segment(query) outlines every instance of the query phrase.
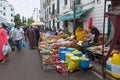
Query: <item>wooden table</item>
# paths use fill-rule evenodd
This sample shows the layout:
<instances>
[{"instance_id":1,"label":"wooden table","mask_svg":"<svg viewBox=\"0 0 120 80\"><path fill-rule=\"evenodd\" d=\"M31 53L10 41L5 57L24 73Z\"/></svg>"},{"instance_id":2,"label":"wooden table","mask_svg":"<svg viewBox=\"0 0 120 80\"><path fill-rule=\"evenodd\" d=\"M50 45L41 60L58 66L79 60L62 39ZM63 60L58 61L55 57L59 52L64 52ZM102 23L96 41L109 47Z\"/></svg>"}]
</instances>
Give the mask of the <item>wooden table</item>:
<instances>
[{"instance_id":1,"label":"wooden table","mask_svg":"<svg viewBox=\"0 0 120 80\"><path fill-rule=\"evenodd\" d=\"M101 63L102 65L102 60L104 56L105 57L106 56L109 50L109 47L105 47L104 51L104 55L103 57L102 55L102 46L95 46L93 47L90 48L92 49L88 48L87 47L86 51L88 54L91 60L96 61L98 61L100 65Z\"/></svg>"}]
</instances>

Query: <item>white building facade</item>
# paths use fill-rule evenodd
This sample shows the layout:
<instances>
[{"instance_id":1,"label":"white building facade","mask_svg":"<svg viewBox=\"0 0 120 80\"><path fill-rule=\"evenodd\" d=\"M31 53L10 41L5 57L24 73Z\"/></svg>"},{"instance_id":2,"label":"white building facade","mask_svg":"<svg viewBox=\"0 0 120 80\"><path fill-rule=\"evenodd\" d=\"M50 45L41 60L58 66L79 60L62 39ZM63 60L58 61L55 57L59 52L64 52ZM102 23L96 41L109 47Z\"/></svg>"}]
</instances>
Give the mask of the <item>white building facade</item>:
<instances>
[{"instance_id":1,"label":"white building facade","mask_svg":"<svg viewBox=\"0 0 120 80\"><path fill-rule=\"evenodd\" d=\"M34 8L32 15L33 20L36 21L40 21L39 16L39 9L38 8Z\"/></svg>"},{"instance_id":2,"label":"white building facade","mask_svg":"<svg viewBox=\"0 0 120 80\"><path fill-rule=\"evenodd\" d=\"M57 27L58 30L60 26L58 25L60 25L58 21L57 23L57 20L60 15L60 6L59 8L60 4L60 0L40 0L40 19L41 21L46 23L46 28L50 28L49 29L53 27L53 26Z\"/></svg>"},{"instance_id":3,"label":"white building facade","mask_svg":"<svg viewBox=\"0 0 120 80\"><path fill-rule=\"evenodd\" d=\"M44 22L46 22L46 26L52 27L53 26L54 26L60 29L61 28L62 30L63 26L67 26L69 30L69 32L73 33L73 15L72 17L73 13L73 0L40 0L40 16L41 14L40 19ZM99 29L101 33L103 30L102 31L103 27L104 11L104 1L106 0L75 0L76 2L76 27L78 27L79 26L85 28L83 29L87 29L88 27L88 25L90 17L92 17L93 21L93 25ZM109 24L108 23L108 18L106 18L106 22L105 27L106 27L105 31L107 32L107 28ZM111 4L110 1L107 1L106 11L108 11L108 8L110 5ZM65 18L67 19L64 19Z\"/></svg>"},{"instance_id":4,"label":"white building facade","mask_svg":"<svg viewBox=\"0 0 120 80\"><path fill-rule=\"evenodd\" d=\"M0 0L0 17L5 20L7 21L2 21L6 23L14 24L14 17L15 11L13 5L9 4L10 3L6 0Z\"/></svg>"}]
</instances>

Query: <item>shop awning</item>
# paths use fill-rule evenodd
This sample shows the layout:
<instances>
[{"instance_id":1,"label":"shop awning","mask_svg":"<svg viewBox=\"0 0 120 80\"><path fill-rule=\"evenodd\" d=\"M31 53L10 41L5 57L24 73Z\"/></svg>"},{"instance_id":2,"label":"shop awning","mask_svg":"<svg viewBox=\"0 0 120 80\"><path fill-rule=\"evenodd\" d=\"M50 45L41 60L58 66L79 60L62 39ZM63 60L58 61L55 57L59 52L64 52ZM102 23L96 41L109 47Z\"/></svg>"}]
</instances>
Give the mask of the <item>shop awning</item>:
<instances>
[{"instance_id":1,"label":"shop awning","mask_svg":"<svg viewBox=\"0 0 120 80\"><path fill-rule=\"evenodd\" d=\"M66 14L64 15L60 17L59 17L58 21L61 21L72 20L74 19L74 15L72 14ZM80 16L84 14L90 10L91 9L84 9L86 10L81 10L75 13L75 18L77 18L75 19L80 18Z\"/></svg>"},{"instance_id":2,"label":"shop awning","mask_svg":"<svg viewBox=\"0 0 120 80\"><path fill-rule=\"evenodd\" d=\"M76 18L80 18L80 16L84 14L90 10L91 9L87 9L83 10L76 12L75 17Z\"/></svg>"},{"instance_id":3,"label":"shop awning","mask_svg":"<svg viewBox=\"0 0 120 80\"><path fill-rule=\"evenodd\" d=\"M70 20L71 14L66 14L58 18L58 21L63 21Z\"/></svg>"}]
</instances>

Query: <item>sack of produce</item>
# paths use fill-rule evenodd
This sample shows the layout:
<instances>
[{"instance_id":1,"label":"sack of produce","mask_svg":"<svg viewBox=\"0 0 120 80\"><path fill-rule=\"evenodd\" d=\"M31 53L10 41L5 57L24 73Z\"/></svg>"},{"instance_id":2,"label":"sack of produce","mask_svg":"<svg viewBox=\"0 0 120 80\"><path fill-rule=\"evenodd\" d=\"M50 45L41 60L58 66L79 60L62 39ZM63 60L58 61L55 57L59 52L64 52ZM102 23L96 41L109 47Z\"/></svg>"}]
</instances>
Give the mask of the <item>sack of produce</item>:
<instances>
[{"instance_id":1,"label":"sack of produce","mask_svg":"<svg viewBox=\"0 0 120 80\"><path fill-rule=\"evenodd\" d=\"M70 58L74 56L73 54L67 52L66 55L66 60L67 66L69 63Z\"/></svg>"},{"instance_id":2,"label":"sack of produce","mask_svg":"<svg viewBox=\"0 0 120 80\"><path fill-rule=\"evenodd\" d=\"M76 49L74 52L71 52L76 56L81 57L82 56L82 52L80 52L80 51Z\"/></svg>"},{"instance_id":3,"label":"sack of produce","mask_svg":"<svg viewBox=\"0 0 120 80\"><path fill-rule=\"evenodd\" d=\"M74 56L70 58L68 66L68 70L72 70L73 71L78 69L79 67L79 61L80 61L79 57L75 56Z\"/></svg>"},{"instance_id":4,"label":"sack of produce","mask_svg":"<svg viewBox=\"0 0 120 80\"><path fill-rule=\"evenodd\" d=\"M83 41L84 41L86 37L86 32L87 34L86 30L81 29L83 28L78 27L76 30L76 40Z\"/></svg>"}]
</instances>

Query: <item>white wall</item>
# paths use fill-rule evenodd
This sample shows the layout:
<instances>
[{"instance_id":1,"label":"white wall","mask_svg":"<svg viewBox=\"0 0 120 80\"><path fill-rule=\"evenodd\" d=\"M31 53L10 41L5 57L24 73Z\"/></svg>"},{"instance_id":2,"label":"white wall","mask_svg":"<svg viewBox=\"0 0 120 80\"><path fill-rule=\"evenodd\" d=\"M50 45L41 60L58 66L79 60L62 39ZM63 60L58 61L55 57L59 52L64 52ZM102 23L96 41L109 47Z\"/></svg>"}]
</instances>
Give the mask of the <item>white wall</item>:
<instances>
[{"instance_id":1,"label":"white wall","mask_svg":"<svg viewBox=\"0 0 120 80\"><path fill-rule=\"evenodd\" d=\"M7 9L7 13L5 14L7 14L6 18L8 18L7 21L8 19L8 23L13 23L14 25L14 16L15 12L14 14L14 9L12 5L9 5ZM12 8L13 11L11 11Z\"/></svg>"},{"instance_id":2,"label":"white wall","mask_svg":"<svg viewBox=\"0 0 120 80\"><path fill-rule=\"evenodd\" d=\"M3 13L2 12L2 2L0 0L0 13ZM0 15L1 15L2 14L0 14Z\"/></svg>"},{"instance_id":3,"label":"white wall","mask_svg":"<svg viewBox=\"0 0 120 80\"><path fill-rule=\"evenodd\" d=\"M2 15L2 11L0 11L0 17Z\"/></svg>"},{"instance_id":4,"label":"white wall","mask_svg":"<svg viewBox=\"0 0 120 80\"><path fill-rule=\"evenodd\" d=\"M1 17L2 17L7 20L8 23L10 23L14 24L14 13L15 15L14 11L14 7L10 4L9 3L8 1L1 1L1 5L2 3L1 8L2 12L1 13ZM12 7L13 11L11 11L11 9ZM5 10L3 9L5 6ZM13 16L11 16L12 13ZM5 12L5 17L4 15ZM12 20L12 21L11 22L11 20Z\"/></svg>"},{"instance_id":5,"label":"white wall","mask_svg":"<svg viewBox=\"0 0 120 80\"><path fill-rule=\"evenodd\" d=\"M99 4L96 2L96 0L95 0L95 3L91 4L88 5L88 6L83 6L83 9L89 8L88 9L93 7L93 9L90 11L89 14L87 14L87 16L86 16L86 21L83 24L85 29L87 29L90 16L91 17L93 18L93 25L99 29L101 33L103 31L103 20L104 20L104 0L101 0L101 2ZM105 32L107 32L107 26L109 26L107 24L108 21L107 20L109 20L106 18L106 24L105 24L105 27L106 27ZM82 0L82 3L84 3L82 5L86 3L87 3L86 0ZM110 4L110 2L107 2L107 6ZM106 7L106 10L108 7ZM93 2L94 0L92 0ZM87 1L89 1L87 0Z\"/></svg>"},{"instance_id":6,"label":"white wall","mask_svg":"<svg viewBox=\"0 0 120 80\"><path fill-rule=\"evenodd\" d=\"M38 8L34 8L32 16L34 21L39 21L39 14L38 16L39 12L38 14Z\"/></svg>"},{"instance_id":7,"label":"white wall","mask_svg":"<svg viewBox=\"0 0 120 80\"><path fill-rule=\"evenodd\" d=\"M70 6L71 2L71 0L69 0L67 1L67 5L64 5L64 0L60 0L60 15L62 15L66 13L69 13L71 10Z\"/></svg>"}]
</instances>

